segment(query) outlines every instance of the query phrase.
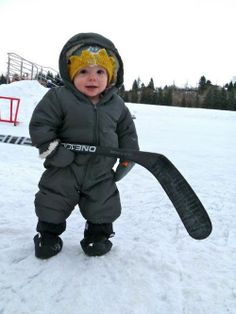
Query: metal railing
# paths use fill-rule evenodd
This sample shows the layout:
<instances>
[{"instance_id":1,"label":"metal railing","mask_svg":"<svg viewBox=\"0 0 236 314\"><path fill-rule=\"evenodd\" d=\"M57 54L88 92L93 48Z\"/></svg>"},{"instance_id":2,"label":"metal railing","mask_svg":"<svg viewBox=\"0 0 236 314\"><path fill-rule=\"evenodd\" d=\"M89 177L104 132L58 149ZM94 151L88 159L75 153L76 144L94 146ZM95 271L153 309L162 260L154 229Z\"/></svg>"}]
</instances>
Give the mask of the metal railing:
<instances>
[{"instance_id":1,"label":"metal railing","mask_svg":"<svg viewBox=\"0 0 236 314\"><path fill-rule=\"evenodd\" d=\"M7 72L7 83L9 83L13 81L29 79L30 80L37 80L41 83L45 83L46 85L47 80L52 80L53 84L57 85L55 78L57 79L60 84L60 77L58 71L50 67L43 66L36 63L30 61L20 56L15 53L8 53Z\"/></svg>"}]
</instances>

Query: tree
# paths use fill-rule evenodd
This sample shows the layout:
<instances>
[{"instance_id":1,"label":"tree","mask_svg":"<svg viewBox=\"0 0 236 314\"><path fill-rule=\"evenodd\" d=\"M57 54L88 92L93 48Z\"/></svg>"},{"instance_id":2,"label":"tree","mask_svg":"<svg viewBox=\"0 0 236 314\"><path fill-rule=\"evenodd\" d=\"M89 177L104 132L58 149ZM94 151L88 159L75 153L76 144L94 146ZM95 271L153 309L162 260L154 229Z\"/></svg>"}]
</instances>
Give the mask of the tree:
<instances>
[{"instance_id":1,"label":"tree","mask_svg":"<svg viewBox=\"0 0 236 314\"><path fill-rule=\"evenodd\" d=\"M149 83L147 87L148 88L149 88L154 91L155 89L153 78L151 78Z\"/></svg>"},{"instance_id":2,"label":"tree","mask_svg":"<svg viewBox=\"0 0 236 314\"><path fill-rule=\"evenodd\" d=\"M136 92L137 92L139 87L136 79L135 79L132 85L132 90Z\"/></svg>"},{"instance_id":3,"label":"tree","mask_svg":"<svg viewBox=\"0 0 236 314\"><path fill-rule=\"evenodd\" d=\"M199 87L200 89L205 87L206 83L206 79L204 75L202 76L201 77L199 81Z\"/></svg>"},{"instance_id":4,"label":"tree","mask_svg":"<svg viewBox=\"0 0 236 314\"><path fill-rule=\"evenodd\" d=\"M223 88L221 89L220 98L220 105L221 103L220 108L221 109L227 109L228 104L227 95L225 88Z\"/></svg>"},{"instance_id":5,"label":"tree","mask_svg":"<svg viewBox=\"0 0 236 314\"><path fill-rule=\"evenodd\" d=\"M133 103L138 103L138 94L139 88L138 81L135 79L132 86L131 95L131 100L129 100Z\"/></svg>"},{"instance_id":6,"label":"tree","mask_svg":"<svg viewBox=\"0 0 236 314\"><path fill-rule=\"evenodd\" d=\"M143 83L141 89L140 101L141 103L152 104L157 104L157 92L154 86L154 83L152 77L148 85L146 87Z\"/></svg>"},{"instance_id":7,"label":"tree","mask_svg":"<svg viewBox=\"0 0 236 314\"><path fill-rule=\"evenodd\" d=\"M161 87L159 88L157 88L156 93L156 104L161 105L163 104L163 91Z\"/></svg>"},{"instance_id":8,"label":"tree","mask_svg":"<svg viewBox=\"0 0 236 314\"><path fill-rule=\"evenodd\" d=\"M163 90L162 105L171 106L172 104L172 97L173 87L169 86L165 86Z\"/></svg>"},{"instance_id":9,"label":"tree","mask_svg":"<svg viewBox=\"0 0 236 314\"><path fill-rule=\"evenodd\" d=\"M231 110L236 110L236 99L234 91L230 91L229 93L228 91L228 109Z\"/></svg>"},{"instance_id":10,"label":"tree","mask_svg":"<svg viewBox=\"0 0 236 314\"><path fill-rule=\"evenodd\" d=\"M128 92L125 91L125 89L124 85L122 85L119 90L118 93L123 99L126 103L127 102L129 101L128 96Z\"/></svg>"},{"instance_id":11,"label":"tree","mask_svg":"<svg viewBox=\"0 0 236 314\"><path fill-rule=\"evenodd\" d=\"M216 86L211 86L213 87L208 88L203 104L205 108L216 109L223 109L221 108L222 106L221 102L222 100L221 93L222 93L220 89Z\"/></svg>"},{"instance_id":12,"label":"tree","mask_svg":"<svg viewBox=\"0 0 236 314\"><path fill-rule=\"evenodd\" d=\"M200 94L202 94L206 89L207 85L207 81L205 76L204 75L202 76L201 77L199 81L199 85L198 83L199 86L198 89Z\"/></svg>"},{"instance_id":13,"label":"tree","mask_svg":"<svg viewBox=\"0 0 236 314\"><path fill-rule=\"evenodd\" d=\"M227 89L229 90L227 91L232 91L234 88L234 84L233 86L232 80L228 85Z\"/></svg>"},{"instance_id":14,"label":"tree","mask_svg":"<svg viewBox=\"0 0 236 314\"><path fill-rule=\"evenodd\" d=\"M2 84L6 84L7 82L7 81L6 77L2 74L0 77L0 86Z\"/></svg>"}]
</instances>

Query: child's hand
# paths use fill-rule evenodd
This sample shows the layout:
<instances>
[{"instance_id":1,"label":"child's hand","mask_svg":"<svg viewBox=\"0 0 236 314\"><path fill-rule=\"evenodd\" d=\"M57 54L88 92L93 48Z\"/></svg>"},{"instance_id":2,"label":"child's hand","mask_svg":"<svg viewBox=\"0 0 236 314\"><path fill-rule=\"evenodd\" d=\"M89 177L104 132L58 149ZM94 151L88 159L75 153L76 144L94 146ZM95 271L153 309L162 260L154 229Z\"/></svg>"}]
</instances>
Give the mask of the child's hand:
<instances>
[{"instance_id":1,"label":"child's hand","mask_svg":"<svg viewBox=\"0 0 236 314\"><path fill-rule=\"evenodd\" d=\"M61 142L57 139L47 143L41 145L41 146L38 147L39 151L39 154L40 158L44 159L45 158L50 157L55 153L57 148L60 143Z\"/></svg>"},{"instance_id":2,"label":"child's hand","mask_svg":"<svg viewBox=\"0 0 236 314\"><path fill-rule=\"evenodd\" d=\"M60 145L56 148L55 153L54 153L45 159L44 166L47 168L51 166L61 168L63 168L70 165L74 160L75 158L75 153L72 151L71 151Z\"/></svg>"},{"instance_id":3,"label":"child's hand","mask_svg":"<svg viewBox=\"0 0 236 314\"><path fill-rule=\"evenodd\" d=\"M120 161L120 162L117 167L114 175L114 179L116 182L120 180L131 170L135 163L131 161Z\"/></svg>"},{"instance_id":4,"label":"child's hand","mask_svg":"<svg viewBox=\"0 0 236 314\"><path fill-rule=\"evenodd\" d=\"M75 157L75 153L71 151L60 145L60 141L59 140L55 140L52 142L44 144L39 147L40 157L41 158L46 158L45 162L44 163L45 168L52 166L61 168L65 167L69 165L73 162Z\"/></svg>"}]
</instances>

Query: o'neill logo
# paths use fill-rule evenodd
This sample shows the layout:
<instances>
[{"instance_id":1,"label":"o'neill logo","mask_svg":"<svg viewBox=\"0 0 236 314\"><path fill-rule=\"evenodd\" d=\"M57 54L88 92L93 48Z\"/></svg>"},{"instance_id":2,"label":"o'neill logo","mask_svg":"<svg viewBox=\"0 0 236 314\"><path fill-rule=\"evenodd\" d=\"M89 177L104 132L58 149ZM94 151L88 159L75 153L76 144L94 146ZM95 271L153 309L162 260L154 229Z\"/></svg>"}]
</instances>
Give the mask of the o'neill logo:
<instances>
[{"instance_id":1,"label":"o'neill logo","mask_svg":"<svg viewBox=\"0 0 236 314\"><path fill-rule=\"evenodd\" d=\"M85 145L79 144L63 143L61 143L65 148L73 151L84 152L92 152L92 153L96 151L96 146Z\"/></svg>"}]
</instances>

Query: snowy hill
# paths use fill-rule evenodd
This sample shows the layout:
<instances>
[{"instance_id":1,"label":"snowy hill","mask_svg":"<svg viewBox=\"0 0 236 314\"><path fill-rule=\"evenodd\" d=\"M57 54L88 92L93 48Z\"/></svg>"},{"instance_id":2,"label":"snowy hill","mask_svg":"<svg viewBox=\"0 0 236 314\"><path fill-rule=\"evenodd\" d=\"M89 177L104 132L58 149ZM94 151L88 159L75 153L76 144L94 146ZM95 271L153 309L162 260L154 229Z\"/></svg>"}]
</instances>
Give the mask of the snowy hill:
<instances>
[{"instance_id":1,"label":"snowy hill","mask_svg":"<svg viewBox=\"0 0 236 314\"><path fill-rule=\"evenodd\" d=\"M196 109L175 108L135 104L128 104L131 111L137 117L135 121L142 150L164 153L176 165L192 186L207 209L213 224L213 232L207 240L197 241L189 237L169 200L154 177L142 167L136 165L132 172L118 184L120 190L123 207L122 215L114 224L116 235L113 239L113 249L107 256L91 258L84 255L79 244L83 234L84 222L77 207L68 220L67 230L62 236L64 243L63 251L57 256L46 261L35 259L32 239L35 233L34 195L37 191L37 184L43 170L42 163L35 148L0 143L0 188L1 192L0 245L0 313L5 314L139 314L234 314L236 307L236 192L236 112ZM21 97L18 126L0 122L0 134L28 135L28 123L34 107L47 90L36 82L26 81L0 86L0 96Z\"/></svg>"}]
</instances>

